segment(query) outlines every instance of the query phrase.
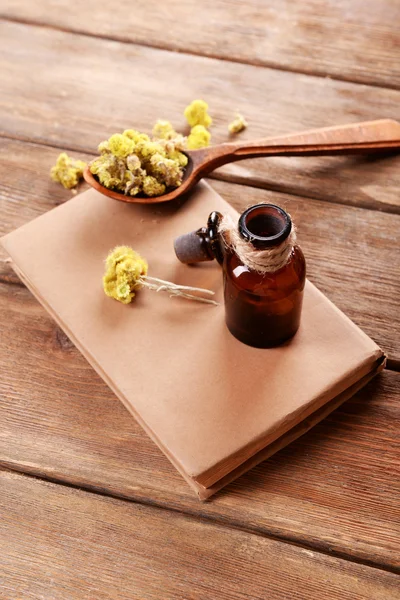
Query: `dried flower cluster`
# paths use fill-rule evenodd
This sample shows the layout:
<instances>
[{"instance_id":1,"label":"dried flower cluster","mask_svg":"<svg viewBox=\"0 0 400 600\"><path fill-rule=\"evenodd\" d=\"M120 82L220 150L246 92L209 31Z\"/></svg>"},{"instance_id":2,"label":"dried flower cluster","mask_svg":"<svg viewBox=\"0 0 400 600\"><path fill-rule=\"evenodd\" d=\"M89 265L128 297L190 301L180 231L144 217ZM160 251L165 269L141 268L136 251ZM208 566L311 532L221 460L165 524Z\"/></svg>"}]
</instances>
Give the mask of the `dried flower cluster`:
<instances>
[{"instance_id":1,"label":"dried flower cluster","mask_svg":"<svg viewBox=\"0 0 400 600\"><path fill-rule=\"evenodd\" d=\"M184 169L188 161L187 156L181 151L185 149L185 138L174 131L170 123L166 121L158 121L154 127L152 140L148 135L134 130L126 130L121 134L115 134L98 146L100 156L90 163L90 171L97 176L101 184L110 189L115 189L127 195L135 196L142 193L147 196L158 196L164 194L167 188L175 188L182 184Z\"/></svg>"},{"instance_id":2,"label":"dried flower cluster","mask_svg":"<svg viewBox=\"0 0 400 600\"><path fill-rule=\"evenodd\" d=\"M125 304L129 304L135 295L135 291L143 287L139 279L147 275L148 267L146 260L128 246L118 246L106 257L106 271L103 280L103 287L106 295L119 301Z\"/></svg>"},{"instance_id":3,"label":"dried flower cluster","mask_svg":"<svg viewBox=\"0 0 400 600\"><path fill-rule=\"evenodd\" d=\"M103 277L103 288L106 295L124 304L129 304L135 296L135 292L144 287L150 290L161 292L166 292L170 296L183 298L213 305L219 305L216 301L204 296L213 296L214 292L206 289L180 285L153 277L148 276L148 262L129 246L118 246L107 255L106 262L106 271Z\"/></svg>"},{"instance_id":4,"label":"dried flower cluster","mask_svg":"<svg viewBox=\"0 0 400 600\"><path fill-rule=\"evenodd\" d=\"M188 162L185 150L195 150L209 146L211 135L208 129L212 123L212 119L208 112L208 105L204 100L198 99L185 108L184 114L191 129L187 138L176 132L170 122L165 120L158 120L154 126L151 139L147 134L131 129L126 130L122 133L117 133L98 145L99 156L89 163L90 170L104 186L130 196L143 195L153 197L162 195L169 189L173 189L182 185L184 170ZM71 188L77 185L82 176L86 165L82 161L71 159L65 152L58 156L56 165L51 170L52 179L60 182L65 188ZM248 125L239 113L229 127L230 133L238 133Z\"/></svg>"},{"instance_id":5,"label":"dried flower cluster","mask_svg":"<svg viewBox=\"0 0 400 600\"><path fill-rule=\"evenodd\" d=\"M198 125L204 126L205 128L209 128L212 123L212 119L208 112L208 104L203 100L198 100L193 101L184 111L184 115L188 122L188 123L192 128Z\"/></svg>"},{"instance_id":6,"label":"dried flower cluster","mask_svg":"<svg viewBox=\"0 0 400 600\"><path fill-rule=\"evenodd\" d=\"M193 101L190 105L186 107L184 114L191 128L190 134L187 139L187 148L191 150L199 149L209 146L211 135L208 129L212 123L212 119L208 112L208 104L204 101L199 99Z\"/></svg>"},{"instance_id":7,"label":"dried flower cluster","mask_svg":"<svg viewBox=\"0 0 400 600\"><path fill-rule=\"evenodd\" d=\"M237 113L235 119L229 124L228 128L230 133L232 134L236 134L240 132L246 128L247 127L247 123L244 117L239 113Z\"/></svg>"},{"instance_id":8,"label":"dried flower cluster","mask_svg":"<svg viewBox=\"0 0 400 600\"><path fill-rule=\"evenodd\" d=\"M187 148L190 150L194 150L202 148L209 146L211 135L209 131L202 125L200 124L193 127L187 139Z\"/></svg>"},{"instance_id":9,"label":"dried flower cluster","mask_svg":"<svg viewBox=\"0 0 400 600\"><path fill-rule=\"evenodd\" d=\"M58 157L55 167L53 166L50 173L53 180L62 184L65 188L70 189L76 186L83 175L83 171L86 165L83 161L73 159L65 153L61 153Z\"/></svg>"}]
</instances>

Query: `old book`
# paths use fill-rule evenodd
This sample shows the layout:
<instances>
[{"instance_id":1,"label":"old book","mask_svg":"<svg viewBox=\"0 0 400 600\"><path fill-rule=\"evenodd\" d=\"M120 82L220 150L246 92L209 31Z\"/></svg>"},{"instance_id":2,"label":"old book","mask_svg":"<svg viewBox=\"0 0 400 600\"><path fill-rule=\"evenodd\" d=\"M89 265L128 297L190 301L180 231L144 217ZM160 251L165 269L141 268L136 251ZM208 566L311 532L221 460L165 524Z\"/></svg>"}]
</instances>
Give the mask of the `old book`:
<instances>
[{"instance_id":1,"label":"old book","mask_svg":"<svg viewBox=\"0 0 400 600\"><path fill-rule=\"evenodd\" d=\"M131 205L112 200L90 189L3 238L2 243L12 260L15 270L28 287L201 498L205 499L232 480L306 431L359 389L384 366L384 355L377 345L328 300L312 283L307 282L301 327L294 339L280 347L264 350L249 347L236 340L225 328L221 269L215 262L189 267L180 264L174 256L173 241L176 236L202 226L213 209L238 215L225 201L203 182L185 202L161 205ZM213 289L221 305L216 307L141 289L131 305L123 305L105 296L102 290L103 261L111 248L123 244L130 245L148 260L150 275L181 284Z\"/></svg>"}]
</instances>

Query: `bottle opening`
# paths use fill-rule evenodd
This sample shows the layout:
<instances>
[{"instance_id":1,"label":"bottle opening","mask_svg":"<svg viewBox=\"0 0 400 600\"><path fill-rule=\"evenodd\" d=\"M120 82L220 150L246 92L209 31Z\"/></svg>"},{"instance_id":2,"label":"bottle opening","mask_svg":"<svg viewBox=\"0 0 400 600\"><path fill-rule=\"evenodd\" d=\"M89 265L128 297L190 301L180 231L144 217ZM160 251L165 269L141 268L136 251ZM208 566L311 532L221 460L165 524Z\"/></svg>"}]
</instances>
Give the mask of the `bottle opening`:
<instances>
[{"instance_id":1,"label":"bottle opening","mask_svg":"<svg viewBox=\"0 0 400 600\"><path fill-rule=\"evenodd\" d=\"M292 225L290 217L283 209L275 205L269 204L260 204L247 209L241 216L239 220L239 232L243 238L250 242L257 248L263 248L281 244L289 235L291 231Z\"/></svg>"}]
</instances>

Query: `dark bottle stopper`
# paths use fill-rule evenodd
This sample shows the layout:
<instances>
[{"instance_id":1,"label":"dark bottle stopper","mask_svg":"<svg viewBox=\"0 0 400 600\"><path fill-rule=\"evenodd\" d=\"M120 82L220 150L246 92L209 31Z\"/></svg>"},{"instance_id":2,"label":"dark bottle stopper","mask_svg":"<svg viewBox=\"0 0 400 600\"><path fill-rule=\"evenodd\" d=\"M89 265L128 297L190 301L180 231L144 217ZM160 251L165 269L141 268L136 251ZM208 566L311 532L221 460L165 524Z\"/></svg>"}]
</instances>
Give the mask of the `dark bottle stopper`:
<instances>
[{"instance_id":1,"label":"dark bottle stopper","mask_svg":"<svg viewBox=\"0 0 400 600\"><path fill-rule=\"evenodd\" d=\"M183 263L188 264L192 264L197 262L212 261L215 257L220 264L222 261L222 252L218 230L218 226L222 215L215 211L210 214L208 219L207 226L186 234L182 235L175 239L174 243L174 247L177 258Z\"/></svg>"},{"instance_id":2,"label":"dark bottle stopper","mask_svg":"<svg viewBox=\"0 0 400 600\"><path fill-rule=\"evenodd\" d=\"M214 257L209 254L204 238L203 231L201 228L200 230L185 234L182 235L175 239L174 244L175 253L180 262L187 264L206 261L211 261Z\"/></svg>"}]
</instances>

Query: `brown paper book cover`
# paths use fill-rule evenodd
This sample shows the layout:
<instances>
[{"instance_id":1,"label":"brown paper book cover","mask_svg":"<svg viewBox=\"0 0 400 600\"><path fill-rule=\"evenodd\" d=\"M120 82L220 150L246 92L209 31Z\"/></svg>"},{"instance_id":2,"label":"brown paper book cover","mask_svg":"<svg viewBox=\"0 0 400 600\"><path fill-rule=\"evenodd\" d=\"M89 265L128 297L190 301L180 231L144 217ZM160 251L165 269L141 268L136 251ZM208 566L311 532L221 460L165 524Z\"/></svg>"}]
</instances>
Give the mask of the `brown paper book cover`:
<instances>
[{"instance_id":1,"label":"brown paper book cover","mask_svg":"<svg viewBox=\"0 0 400 600\"><path fill-rule=\"evenodd\" d=\"M384 366L384 355L378 346L338 309L311 283L307 281L301 326L295 337L283 346L265 350L248 347L235 339L225 327L222 293L222 271L216 262L190 267L180 264L174 255L173 240L177 235L202 227L212 209L238 215L223 199L203 182L185 202L155 205L127 204L110 199L91 189L4 237L2 243L20 277L201 498L205 499L232 480L306 431L354 393ZM177 283L215 290L220 306L216 307L141 289L131 305L124 305L105 296L102 289L105 256L116 245L130 245L149 261L149 275Z\"/></svg>"}]
</instances>

